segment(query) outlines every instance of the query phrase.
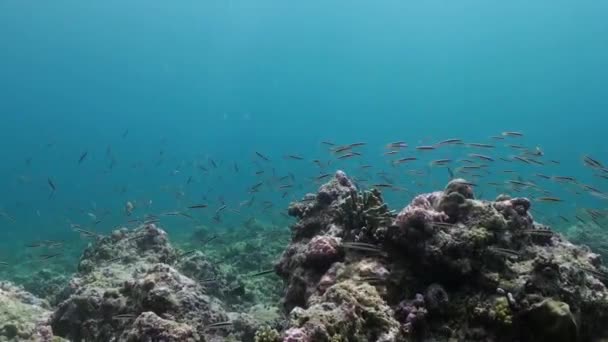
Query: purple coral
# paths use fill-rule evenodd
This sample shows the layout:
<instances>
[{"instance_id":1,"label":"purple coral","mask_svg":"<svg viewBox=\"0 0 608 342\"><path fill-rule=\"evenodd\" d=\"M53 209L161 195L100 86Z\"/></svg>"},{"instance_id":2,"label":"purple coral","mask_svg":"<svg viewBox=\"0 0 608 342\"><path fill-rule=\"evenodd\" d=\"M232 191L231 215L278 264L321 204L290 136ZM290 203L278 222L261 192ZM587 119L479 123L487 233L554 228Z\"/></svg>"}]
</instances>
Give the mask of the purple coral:
<instances>
[{"instance_id":1,"label":"purple coral","mask_svg":"<svg viewBox=\"0 0 608 342\"><path fill-rule=\"evenodd\" d=\"M291 328L284 332L283 342L307 342L311 341L310 338L303 328Z\"/></svg>"},{"instance_id":2,"label":"purple coral","mask_svg":"<svg viewBox=\"0 0 608 342\"><path fill-rule=\"evenodd\" d=\"M434 209L434 203L438 202L442 196L442 192L434 192L434 193L418 195L414 198L410 204L400 211L395 220L394 225L403 228L410 226L421 227L427 222L443 222L448 219L447 215Z\"/></svg>"},{"instance_id":3,"label":"purple coral","mask_svg":"<svg viewBox=\"0 0 608 342\"><path fill-rule=\"evenodd\" d=\"M414 331L423 327L425 323L427 314L428 313L425 304L424 296L418 293L413 300L405 300L399 303L398 307L395 311L397 317L399 321L403 323L403 327L405 331L409 333Z\"/></svg>"},{"instance_id":4,"label":"purple coral","mask_svg":"<svg viewBox=\"0 0 608 342\"><path fill-rule=\"evenodd\" d=\"M307 245L305 256L306 262L313 265L324 266L329 265L340 258L339 245L339 241L337 238L330 236L315 236Z\"/></svg>"}]
</instances>

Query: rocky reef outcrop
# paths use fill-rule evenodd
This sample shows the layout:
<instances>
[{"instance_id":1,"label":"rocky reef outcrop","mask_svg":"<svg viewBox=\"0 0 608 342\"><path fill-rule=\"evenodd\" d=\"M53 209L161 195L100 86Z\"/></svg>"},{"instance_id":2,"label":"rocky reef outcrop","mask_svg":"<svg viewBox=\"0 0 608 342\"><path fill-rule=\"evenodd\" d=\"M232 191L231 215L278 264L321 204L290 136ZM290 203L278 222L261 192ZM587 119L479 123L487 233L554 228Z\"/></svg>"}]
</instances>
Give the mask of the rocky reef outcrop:
<instances>
[{"instance_id":1,"label":"rocky reef outcrop","mask_svg":"<svg viewBox=\"0 0 608 342\"><path fill-rule=\"evenodd\" d=\"M543 224L535 222L530 212L531 203L528 199L500 196L493 201L475 199L473 184L461 179L451 180L444 190L417 196L399 213L389 211L378 190L358 191L343 171L338 171L331 181L320 187L319 192L289 206L289 214L299 219L292 227L292 240L276 266L276 271L284 280L286 287L282 305L289 318L282 335L283 341L528 341L598 341L608 337L608 308L608 275L599 256L584 246L574 245Z\"/></svg>"},{"instance_id":2,"label":"rocky reef outcrop","mask_svg":"<svg viewBox=\"0 0 608 342\"><path fill-rule=\"evenodd\" d=\"M172 247L165 232L154 224L147 224L132 231L125 229L114 231L110 236L97 238L85 251L79 263L79 273L72 278L64 294L66 299L59 304L50 318L50 323L55 334L76 341L222 341L229 337L243 341L252 340L256 329L246 315L229 312L224 304L211 294L216 278L214 267L206 262L200 252L181 252ZM182 268L195 279L181 273Z\"/></svg>"}]
</instances>

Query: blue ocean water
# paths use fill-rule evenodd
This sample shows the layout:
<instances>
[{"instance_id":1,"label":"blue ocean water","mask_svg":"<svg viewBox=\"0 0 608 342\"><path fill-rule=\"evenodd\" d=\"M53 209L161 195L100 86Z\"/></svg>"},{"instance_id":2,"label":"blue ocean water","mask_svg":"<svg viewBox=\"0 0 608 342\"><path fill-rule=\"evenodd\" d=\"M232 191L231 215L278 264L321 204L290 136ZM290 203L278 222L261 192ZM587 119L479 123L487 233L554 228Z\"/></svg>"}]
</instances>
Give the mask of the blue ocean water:
<instances>
[{"instance_id":1,"label":"blue ocean water","mask_svg":"<svg viewBox=\"0 0 608 342\"><path fill-rule=\"evenodd\" d=\"M249 216L284 227L291 221L282 215L289 202L320 186L316 178L340 168L357 179L361 188L391 182L398 190L385 192L392 209L400 209L417 193L441 189L449 179L447 168L428 165L435 159L455 159L449 170L458 171L458 161L473 152L496 158L480 176L459 175L478 183L478 193L488 198L510 191L508 180L531 182L563 202L538 204L539 217L567 216L571 223L581 208L605 209L608 181L582 163L583 154L608 163L605 134L608 123L608 40L607 3L595 1L324 1L229 0L217 1L66 1L40 2L8 0L0 2L0 95L2 166L0 170L0 261L17 264L27 243L43 240L81 241L71 228L74 224L103 234L136 218L184 210L187 206L203 203L210 207L193 213L196 219L167 217L164 228L176 234L198 225L239 228ZM451 145L427 152L415 151L415 146L432 145L449 138L496 145L491 150ZM540 146L544 165L520 163L511 158L522 152L504 145L519 144L534 152ZM416 156L415 163L394 166L385 146L392 141L407 141L409 147L398 152L400 157ZM323 141L340 146L364 141L366 145L354 150L362 155L341 160ZM535 174L575 177L578 185L535 178ZM523 132L524 138L491 139L505 131ZM127 201L136 207L131 217L124 212ZM542 196L529 188L522 190L527 196ZM593 196L580 183L598 189ZM490 181L506 183L500 188L489 186ZM212 218L219 209L221 222ZM259 192L250 191L260 182Z\"/></svg>"}]
</instances>

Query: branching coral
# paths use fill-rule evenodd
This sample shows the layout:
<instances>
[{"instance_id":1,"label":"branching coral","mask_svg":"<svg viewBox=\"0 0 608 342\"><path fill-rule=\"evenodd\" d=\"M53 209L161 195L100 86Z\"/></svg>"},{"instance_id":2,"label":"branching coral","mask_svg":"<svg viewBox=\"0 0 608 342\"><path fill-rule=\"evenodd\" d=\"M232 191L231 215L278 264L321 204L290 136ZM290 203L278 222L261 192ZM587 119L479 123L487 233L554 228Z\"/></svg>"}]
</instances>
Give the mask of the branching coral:
<instances>
[{"instance_id":1,"label":"branching coral","mask_svg":"<svg viewBox=\"0 0 608 342\"><path fill-rule=\"evenodd\" d=\"M383 224L387 224L394 218L388 207L383 201L381 193L376 189L369 191L358 192L354 190L350 192L349 196L344 199L341 206L345 225L350 229L359 229L366 227L372 230Z\"/></svg>"},{"instance_id":2,"label":"branching coral","mask_svg":"<svg viewBox=\"0 0 608 342\"><path fill-rule=\"evenodd\" d=\"M254 341L257 342L276 342L280 341L280 335L276 330L271 328L268 326L264 326L259 329L256 332L254 337Z\"/></svg>"}]
</instances>

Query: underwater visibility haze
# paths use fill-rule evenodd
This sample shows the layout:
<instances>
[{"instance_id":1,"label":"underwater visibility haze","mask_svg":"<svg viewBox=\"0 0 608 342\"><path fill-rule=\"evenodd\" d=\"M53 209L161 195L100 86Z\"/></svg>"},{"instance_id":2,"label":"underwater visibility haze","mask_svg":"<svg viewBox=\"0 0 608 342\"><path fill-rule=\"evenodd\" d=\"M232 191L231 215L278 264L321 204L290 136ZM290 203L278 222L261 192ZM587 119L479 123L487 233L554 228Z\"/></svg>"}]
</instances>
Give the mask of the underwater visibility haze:
<instances>
[{"instance_id":1,"label":"underwater visibility haze","mask_svg":"<svg viewBox=\"0 0 608 342\"><path fill-rule=\"evenodd\" d=\"M608 159L605 136L608 125L608 3L597 1L278 1L274 0L45 2L7 0L0 2L0 138L3 154L0 177L0 341L600 341L608 332L598 321L608 320L608 271L601 263L608 254Z\"/></svg>"}]
</instances>

